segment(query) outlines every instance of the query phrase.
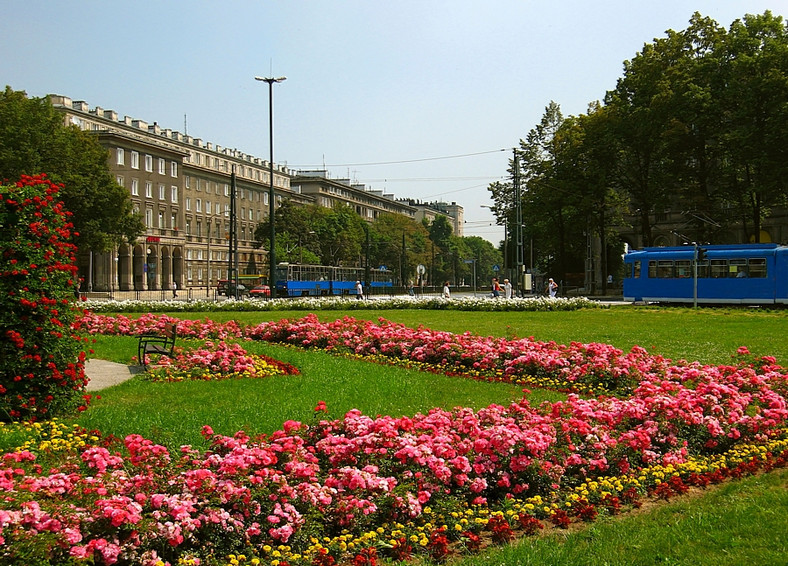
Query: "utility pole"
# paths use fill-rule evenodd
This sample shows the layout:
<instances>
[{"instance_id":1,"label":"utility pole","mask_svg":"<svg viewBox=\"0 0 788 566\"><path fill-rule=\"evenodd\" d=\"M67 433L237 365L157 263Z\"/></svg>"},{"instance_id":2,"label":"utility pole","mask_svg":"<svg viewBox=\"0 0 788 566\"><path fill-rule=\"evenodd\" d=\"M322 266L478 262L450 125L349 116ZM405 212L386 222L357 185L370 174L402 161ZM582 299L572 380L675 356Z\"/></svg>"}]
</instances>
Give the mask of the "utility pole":
<instances>
[{"instance_id":1,"label":"utility pole","mask_svg":"<svg viewBox=\"0 0 788 566\"><path fill-rule=\"evenodd\" d=\"M236 206L236 166L232 164L230 196L230 221L228 245L229 246L228 265L228 280L233 281L234 285L234 293L236 300L238 297L238 274L237 267L238 263L237 254L237 229Z\"/></svg>"},{"instance_id":2,"label":"utility pole","mask_svg":"<svg viewBox=\"0 0 788 566\"><path fill-rule=\"evenodd\" d=\"M521 297L524 293L523 284L523 271L524 263L523 258L522 207L522 203L519 173L519 161L517 149L513 148L514 159L513 182L515 193L515 200L516 224L515 228L516 248L516 255L515 264L517 276L516 275L517 286L516 290L519 290Z\"/></svg>"}]
</instances>

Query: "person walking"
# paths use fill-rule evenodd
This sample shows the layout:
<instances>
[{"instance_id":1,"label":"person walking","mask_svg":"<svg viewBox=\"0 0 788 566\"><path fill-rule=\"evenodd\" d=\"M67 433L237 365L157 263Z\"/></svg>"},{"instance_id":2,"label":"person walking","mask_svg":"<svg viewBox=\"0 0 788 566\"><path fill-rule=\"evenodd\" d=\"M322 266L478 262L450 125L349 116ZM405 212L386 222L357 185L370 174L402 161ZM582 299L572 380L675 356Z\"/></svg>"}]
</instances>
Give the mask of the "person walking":
<instances>
[{"instance_id":1,"label":"person walking","mask_svg":"<svg viewBox=\"0 0 788 566\"><path fill-rule=\"evenodd\" d=\"M444 283L443 292L443 298L447 299L451 299L451 295L449 285L450 285L449 281L445 281Z\"/></svg>"},{"instance_id":2,"label":"person walking","mask_svg":"<svg viewBox=\"0 0 788 566\"><path fill-rule=\"evenodd\" d=\"M555 298L556 296L557 291L558 287L557 283L555 282L553 278L549 278L547 289L550 298Z\"/></svg>"},{"instance_id":3,"label":"person walking","mask_svg":"<svg viewBox=\"0 0 788 566\"><path fill-rule=\"evenodd\" d=\"M505 299L511 299L512 297L512 293L513 289L511 284L509 280L508 279L504 279L504 284L503 286Z\"/></svg>"},{"instance_id":4,"label":"person walking","mask_svg":"<svg viewBox=\"0 0 788 566\"><path fill-rule=\"evenodd\" d=\"M172 283L172 292L173 298L177 298L177 284L174 280Z\"/></svg>"},{"instance_id":5,"label":"person walking","mask_svg":"<svg viewBox=\"0 0 788 566\"><path fill-rule=\"evenodd\" d=\"M492 298L496 299L500 297L501 288L499 282L497 278L493 278L492 281Z\"/></svg>"},{"instance_id":6,"label":"person walking","mask_svg":"<svg viewBox=\"0 0 788 566\"><path fill-rule=\"evenodd\" d=\"M356 281L355 287L358 301L359 300L363 300L364 299L362 283L360 281Z\"/></svg>"}]
</instances>

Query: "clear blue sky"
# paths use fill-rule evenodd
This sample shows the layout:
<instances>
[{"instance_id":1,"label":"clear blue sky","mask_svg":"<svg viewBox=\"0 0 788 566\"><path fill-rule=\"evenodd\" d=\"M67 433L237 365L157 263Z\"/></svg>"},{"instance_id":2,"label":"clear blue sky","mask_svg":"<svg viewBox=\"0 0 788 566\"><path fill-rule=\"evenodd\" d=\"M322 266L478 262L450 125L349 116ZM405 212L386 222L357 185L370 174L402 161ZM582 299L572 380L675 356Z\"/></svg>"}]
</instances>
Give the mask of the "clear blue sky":
<instances>
[{"instance_id":1,"label":"clear blue sky","mask_svg":"<svg viewBox=\"0 0 788 566\"><path fill-rule=\"evenodd\" d=\"M695 10L725 26L748 13L772 12L788 17L788 0L671 0L529 1L525 0L377 1L370 0L298 1L105 1L0 0L4 28L0 38L0 78L4 84L33 96L60 94L173 130L184 131L184 115L189 135L264 158L268 156L268 85L254 81L254 76L287 76L287 81L274 87L275 160L296 169L327 168L334 179L346 177L397 196L458 202L466 209L466 235L478 235L497 243L504 229L493 226L487 184L504 177L512 148L538 123L548 102L557 101L565 115L585 113L588 103L602 98L621 75L623 63L667 29L683 30Z\"/></svg>"}]
</instances>

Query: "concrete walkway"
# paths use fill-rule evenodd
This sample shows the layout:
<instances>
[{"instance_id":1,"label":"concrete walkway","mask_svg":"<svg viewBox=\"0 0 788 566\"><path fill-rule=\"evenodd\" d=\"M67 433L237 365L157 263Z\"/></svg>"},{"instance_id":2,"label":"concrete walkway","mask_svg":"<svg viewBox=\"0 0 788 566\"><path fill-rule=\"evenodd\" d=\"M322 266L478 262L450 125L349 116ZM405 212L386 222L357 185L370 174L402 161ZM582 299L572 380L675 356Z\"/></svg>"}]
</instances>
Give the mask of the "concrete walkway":
<instances>
[{"instance_id":1,"label":"concrete walkway","mask_svg":"<svg viewBox=\"0 0 788 566\"><path fill-rule=\"evenodd\" d=\"M142 366L131 366L98 359L91 359L86 362L85 372L89 380L85 390L89 392L98 391L119 384L144 371Z\"/></svg>"}]
</instances>

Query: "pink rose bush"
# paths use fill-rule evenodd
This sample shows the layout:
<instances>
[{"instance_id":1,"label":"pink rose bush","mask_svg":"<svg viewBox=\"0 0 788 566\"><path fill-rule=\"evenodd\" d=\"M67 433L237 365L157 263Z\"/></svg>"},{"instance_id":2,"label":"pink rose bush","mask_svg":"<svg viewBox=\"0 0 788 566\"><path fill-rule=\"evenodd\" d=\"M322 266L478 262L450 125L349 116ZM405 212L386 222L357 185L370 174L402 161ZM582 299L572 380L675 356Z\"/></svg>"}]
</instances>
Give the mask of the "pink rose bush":
<instances>
[{"instance_id":1,"label":"pink rose bush","mask_svg":"<svg viewBox=\"0 0 788 566\"><path fill-rule=\"evenodd\" d=\"M177 348L174 358L163 357L157 360L157 365L149 369L148 378L154 381L210 380L240 378L259 378L288 375L297 375L301 372L293 366L264 355L250 354L238 343L214 342L209 340L199 347L191 349Z\"/></svg>"},{"instance_id":2,"label":"pink rose bush","mask_svg":"<svg viewBox=\"0 0 788 566\"><path fill-rule=\"evenodd\" d=\"M565 401L531 406L527 400L475 410L460 407L403 417L370 417L354 409L340 418L331 418L325 402L317 402L313 424L288 421L269 437L252 439L241 431L231 438L203 428L207 448L183 447L177 455L139 435L130 435L120 446L97 438L55 458L30 446L2 455L0 478L4 498L0 505L0 557L9 564L23 564L31 554L55 564L229 564L254 559L260 564L284 565L376 564L381 557L399 561L418 554L441 561L457 548L480 548L482 538L501 543L550 525L559 528L638 505L645 497L668 498L699 486L787 464L788 375L772 358L750 359L744 350L735 364L719 366L672 362L635 347L628 355L607 345L542 343L532 340L507 340L406 328L383 320L378 324L347 319L321 324L313 315L300 320L272 322L238 330L240 337L280 342L367 357L412 361L464 375L520 382L525 376L567 391L603 389L609 393L594 398L570 392ZM120 324L91 315L80 323L100 331ZM127 328L158 324L158 318L149 317Z\"/></svg>"}]
</instances>

